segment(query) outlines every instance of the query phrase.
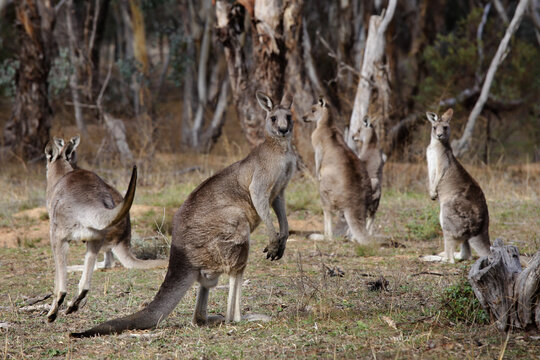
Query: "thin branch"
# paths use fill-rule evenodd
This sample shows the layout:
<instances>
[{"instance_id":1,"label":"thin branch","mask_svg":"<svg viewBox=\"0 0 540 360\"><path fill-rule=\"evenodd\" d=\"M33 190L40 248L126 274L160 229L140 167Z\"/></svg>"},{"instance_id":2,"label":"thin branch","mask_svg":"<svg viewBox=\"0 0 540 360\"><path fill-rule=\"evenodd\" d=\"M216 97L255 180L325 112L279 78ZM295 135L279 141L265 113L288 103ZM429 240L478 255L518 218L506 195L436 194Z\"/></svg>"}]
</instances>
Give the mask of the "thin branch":
<instances>
[{"instance_id":1,"label":"thin branch","mask_svg":"<svg viewBox=\"0 0 540 360\"><path fill-rule=\"evenodd\" d=\"M483 45L483 39L482 41L483 32L488 16L491 6L489 2L485 5L482 18L477 30L476 38L477 44L477 51L478 55L477 66L475 74L475 80L478 85L481 81L481 71L482 63L484 58Z\"/></svg>"},{"instance_id":2,"label":"thin branch","mask_svg":"<svg viewBox=\"0 0 540 360\"><path fill-rule=\"evenodd\" d=\"M111 76L113 62L111 61L109 64L108 71L105 79L97 99L96 102L97 107L101 110L101 108L102 98L107 87ZM114 46L112 51L114 52Z\"/></svg>"},{"instance_id":3,"label":"thin branch","mask_svg":"<svg viewBox=\"0 0 540 360\"><path fill-rule=\"evenodd\" d=\"M500 1L501 0L493 0L494 5L497 12L499 16L504 23L505 25L509 23L508 17L504 8L504 7Z\"/></svg>"},{"instance_id":4,"label":"thin branch","mask_svg":"<svg viewBox=\"0 0 540 360\"><path fill-rule=\"evenodd\" d=\"M91 56L90 55L94 46L95 38L97 30L97 25L99 14L101 1L99 0L95 0L94 16L93 19L92 30L88 47L88 57L91 58Z\"/></svg>"},{"instance_id":5,"label":"thin branch","mask_svg":"<svg viewBox=\"0 0 540 360\"><path fill-rule=\"evenodd\" d=\"M65 0L61 0L57 5L55 5L54 9L55 17L61 9L64 4L67 1Z\"/></svg>"},{"instance_id":6,"label":"thin branch","mask_svg":"<svg viewBox=\"0 0 540 360\"><path fill-rule=\"evenodd\" d=\"M397 0L390 0L387 9L386 7L386 12L378 30L379 33L383 34L385 33L387 28L393 17L396 8L397 2Z\"/></svg>"}]
</instances>

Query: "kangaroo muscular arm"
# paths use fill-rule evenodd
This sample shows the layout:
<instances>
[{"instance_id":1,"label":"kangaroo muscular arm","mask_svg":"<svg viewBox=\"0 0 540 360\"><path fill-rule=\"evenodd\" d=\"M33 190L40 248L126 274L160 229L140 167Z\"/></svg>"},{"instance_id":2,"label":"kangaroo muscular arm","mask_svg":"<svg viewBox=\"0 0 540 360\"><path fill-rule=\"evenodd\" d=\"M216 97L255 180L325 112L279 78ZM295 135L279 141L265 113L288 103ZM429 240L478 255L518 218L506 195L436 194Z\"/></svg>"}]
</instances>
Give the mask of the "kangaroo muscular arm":
<instances>
[{"instance_id":1,"label":"kangaroo muscular arm","mask_svg":"<svg viewBox=\"0 0 540 360\"><path fill-rule=\"evenodd\" d=\"M286 241L289 234L289 229L286 214L285 201L284 192L283 189L275 199L272 204L272 208L273 208L278 220L280 230L279 233L280 240L284 237Z\"/></svg>"},{"instance_id":2,"label":"kangaroo muscular arm","mask_svg":"<svg viewBox=\"0 0 540 360\"><path fill-rule=\"evenodd\" d=\"M266 226L270 242L277 241L277 234L274 226L272 222L270 211L270 205L269 200L270 186L266 182L260 180L267 178L263 174L259 174L255 172L253 179L249 187L251 199L257 213Z\"/></svg>"}]
</instances>

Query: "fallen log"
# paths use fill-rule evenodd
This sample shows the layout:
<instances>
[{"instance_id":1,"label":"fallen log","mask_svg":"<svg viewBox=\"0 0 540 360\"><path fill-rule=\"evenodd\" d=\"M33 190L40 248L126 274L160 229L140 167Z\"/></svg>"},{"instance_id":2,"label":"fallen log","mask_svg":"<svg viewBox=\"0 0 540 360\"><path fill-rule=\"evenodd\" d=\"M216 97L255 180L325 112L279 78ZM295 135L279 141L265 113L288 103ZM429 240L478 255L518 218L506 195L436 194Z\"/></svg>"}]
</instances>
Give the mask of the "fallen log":
<instances>
[{"instance_id":1,"label":"fallen log","mask_svg":"<svg viewBox=\"0 0 540 360\"><path fill-rule=\"evenodd\" d=\"M510 329L527 330L535 328L540 329L540 250L535 254L525 269L522 268L517 247L510 245L504 245L502 239L496 239L491 248L491 254L478 260L471 268L468 278L474 292L483 308L489 313L499 330L506 331Z\"/></svg>"}]
</instances>

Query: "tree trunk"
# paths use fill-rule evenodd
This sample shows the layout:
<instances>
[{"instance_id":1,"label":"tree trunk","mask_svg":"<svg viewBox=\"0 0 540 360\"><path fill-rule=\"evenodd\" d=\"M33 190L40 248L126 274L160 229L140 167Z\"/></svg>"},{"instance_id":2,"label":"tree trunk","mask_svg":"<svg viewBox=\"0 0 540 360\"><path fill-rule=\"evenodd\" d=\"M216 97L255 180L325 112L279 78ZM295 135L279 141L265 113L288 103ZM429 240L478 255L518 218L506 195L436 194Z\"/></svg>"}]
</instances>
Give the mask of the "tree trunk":
<instances>
[{"instance_id":1,"label":"tree trunk","mask_svg":"<svg viewBox=\"0 0 540 360\"><path fill-rule=\"evenodd\" d=\"M81 70L83 66L83 60L77 44L80 44L73 23L76 22L74 13L73 0L68 0L66 4L66 11L65 9L67 29L69 40L68 39L69 47L69 55L72 68L72 72L70 76L69 82L73 103L76 123L77 127L84 137L88 136L85 122L82 114L81 101L79 90L81 86L81 79L80 81Z\"/></svg>"},{"instance_id":2,"label":"tree trunk","mask_svg":"<svg viewBox=\"0 0 540 360\"><path fill-rule=\"evenodd\" d=\"M141 158L152 158L154 151L154 144L153 140L154 126L151 115L153 110L153 106L151 94L148 86L150 69L147 48L143 13L140 5L139 0L129 0L131 28L133 33L133 52L138 74L133 76L133 81L134 95L136 99L135 104L139 139L138 140L139 154Z\"/></svg>"},{"instance_id":3,"label":"tree trunk","mask_svg":"<svg viewBox=\"0 0 540 360\"><path fill-rule=\"evenodd\" d=\"M378 77L382 81L386 75L379 72L384 71L383 60L385 49L385 33L392 18L396 7L397 0L390 0L386 14L380 16L374 15L370 16L368 33L364 55L362 68L354 103L353 111L351 117L347 141L348 145L355 150L355 144L353 139L354 135L358 133L361 127L361 122L368 113L368 109L371 101L371 95L374 87L376 86ZM386 120L381 118L376 124L376 128L379 139L384 140L386 137L381 128ZM378 89L380 94L385 93L386 89Z\"/></svg>"},{"instance_id":4,"label":"tree trunk","mask_svg":"<svg viewBox=\"0 0 540 360\"><path fill-rule=\"evenodd\" d=\"M27 160L34 160L43 156L43 150L49 139L49 132L51 125L52 111L48 101L48 78L51 62L51 54L53 46L53 38L52 34L55 21L54 10L49 1L20 0L16 5L17 25L19 40L19 52L18 56L19 64L16 74L16 93L11 116L4 128L4 145L16 154Z\"/></svg>"},{"instance_id":5,"label":"tree trunk","mask_svg":"<svg viewBox=\"0 0 540 360\"><path fill-rule=\"evenodd\" d=\"M497 239L492 246L490 255L479 259L472 267L468 277L475 294L481 304L495 321L499 330L504 331L511 329L521 329L528 330L532 328L540 329L540 250L536 253L523 272L519 259L519 250L514 246L509 245L504 246L501 239Z\"/></svg>"},{"instance_id":6,"label":"tree trunk","mask_svg":"<svg viewBox=\"0 0 540 360\"><path fill-rule=\"evenodd\" d=\"M224 47L233 97L244 133L249 143L254 146L262 142L264 138L264 117L256 101L254 93L258 90L268 93L272 98L277 99L281 98L283 94L284 71L286 63L285 52L283 41L283 12L279 2L274 0L246 0L242 2L247 4L249 9L253 9L251 25L253 52L253 69L248 68L244 51L245 31L245 18L246 8L239 3L232 5L223 0L217 0L216 9L218 36Z\"/></svg>"},{"instance_id":7,"label":"tree trunk","mask_svg":"<svg viewBox=\"0 0 540 360\"><path fill-rule=\"evenodd\" d=\"M455 156L459 157L469 150L471 139L473 135L474 128L476 121L489 97L489 93L496 71L506 56L509 43L511 38L518 28L525 12L529 0L520 0L513 17L500 44L487 72L483 86L479 97L473 109L470 114L465 128L461 138L453 141L452 146Z\"/></svg>"}]
</instances>

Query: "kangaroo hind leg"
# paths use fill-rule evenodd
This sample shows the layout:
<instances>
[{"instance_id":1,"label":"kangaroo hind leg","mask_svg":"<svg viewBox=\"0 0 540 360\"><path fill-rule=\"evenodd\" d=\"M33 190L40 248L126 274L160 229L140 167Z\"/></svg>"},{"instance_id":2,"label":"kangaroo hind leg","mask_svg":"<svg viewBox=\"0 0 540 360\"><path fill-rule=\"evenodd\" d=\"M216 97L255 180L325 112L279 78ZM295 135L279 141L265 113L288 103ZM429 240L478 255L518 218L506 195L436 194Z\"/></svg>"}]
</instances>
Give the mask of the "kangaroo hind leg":
<instances>
[{"instance_id":1,"label":"kangaroo hind leg","mask_svg":"<svg viewBox=\"0 0 540 360\"><path fill-rule=\"evenodd\" d=\"M62 304L67 293L67 260L68 242L56 239L54 235L51 235L51 243L53 255L55 263L55 287L53 296L54 296L50 310L47 315L48 322L52 322L56 319L59 308Z\"/></svg>"},{"instance_id":2,"label":"kangaroo hind leg","mask_svg":"<svg viewBox=\"0 0 540 360\"><path fill-rule=\"evenodd\" d=\"M91 280L98 253L102 245L103 241L102 240L98 241L87 241L87 250L85 255L84 266L83 272L79 283L77 296L71 301L66 311L66 315L76 311L77 311L82 301L85 299L90 287Z\"/></svg>"},{"instance_id":3,"label":"kangaroo hind leg","mask_svg":"<svg viewBox=\"0 0 540 360\"><path fill-rule=\"evenodd\" d=\"M208 298L210 289L216 286L219 279L219 275L209 275L204 273L204 271L201 271L198 280L200 284L198 291L195 309L192 322L193 325L205 325L209 323L223 322L224 318L220 315L208 316L207 311Z\"/></svg>"}]
</instances>

